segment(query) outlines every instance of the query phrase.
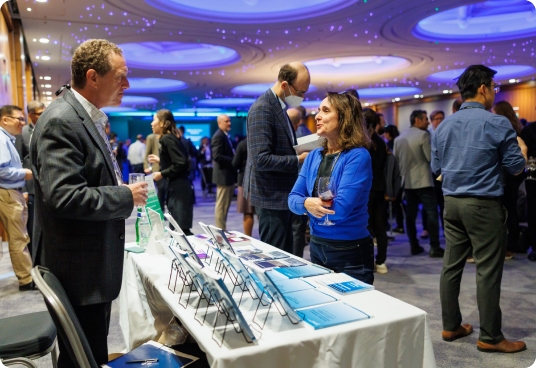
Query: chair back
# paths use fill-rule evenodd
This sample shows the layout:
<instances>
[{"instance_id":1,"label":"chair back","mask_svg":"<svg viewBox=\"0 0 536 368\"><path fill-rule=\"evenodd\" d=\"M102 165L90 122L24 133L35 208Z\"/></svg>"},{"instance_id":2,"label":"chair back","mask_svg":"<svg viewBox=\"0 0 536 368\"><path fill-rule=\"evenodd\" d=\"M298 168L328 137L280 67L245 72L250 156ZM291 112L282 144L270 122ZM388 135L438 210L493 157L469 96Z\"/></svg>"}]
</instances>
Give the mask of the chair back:
<instances>
[{"instance_id":1,"label":"chair back","mask_svg":"<svg viewBox=\"0 0 536 368\"><path fill-rule=\"evenodd\" d=\"M39 290L43 295L46 306L56 326L58 333L63 341L71 358L78 368L99 368L92 354L90 346L80 324L72 306L59 280L47 268L40 266L36 266L31 271L32 278Z\"/></svg>"}]
</instances>

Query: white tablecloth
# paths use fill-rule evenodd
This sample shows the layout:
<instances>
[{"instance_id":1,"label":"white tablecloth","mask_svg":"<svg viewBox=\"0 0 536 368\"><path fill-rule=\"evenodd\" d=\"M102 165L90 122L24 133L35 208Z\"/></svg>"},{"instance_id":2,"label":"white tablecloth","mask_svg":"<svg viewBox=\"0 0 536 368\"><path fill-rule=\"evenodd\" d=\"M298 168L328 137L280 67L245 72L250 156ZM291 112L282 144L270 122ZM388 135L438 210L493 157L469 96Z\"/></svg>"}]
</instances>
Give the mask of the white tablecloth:
<instances>
[{"instance_id":1,"label":"white tablecloth","mask_svg":"<svg viewBox=\"0 0 536 368\"><path fill-rule=\"evenodd\" d=\"M358 367L380 367L435 368L436 364L428 327L426 312L378 291L370 291L342 297L343 301L374 316L370 319L319 330L312 330L303 324L293 325L272 306L264 330L258 329L257 336L262 333L256 345L246 343L242 335L235 332L230 324L227 328L224 345L220 347L212 338L212 327L208 325L214 321L215 307L211 308L204 326L194 319L194 307L198 296L192 299L187 309L179 305L180 284L177 293L173 294L167 287L170 273L171 261L164 255L135 254L125 252L125 261L123 282L120 298L120 323L127 346L131 349L150 339L158 339L173 315L179 318L207 354L212 367L252 368L291 367L295 368ZM257 302L247 297L240 307L247 320L251 321ZM256 241L254 245L266 249L271 246ZM267 309L263 308L260 317L264 317ZM319 290L327 290L316 284Z\"/></svg>"}]
</instances>

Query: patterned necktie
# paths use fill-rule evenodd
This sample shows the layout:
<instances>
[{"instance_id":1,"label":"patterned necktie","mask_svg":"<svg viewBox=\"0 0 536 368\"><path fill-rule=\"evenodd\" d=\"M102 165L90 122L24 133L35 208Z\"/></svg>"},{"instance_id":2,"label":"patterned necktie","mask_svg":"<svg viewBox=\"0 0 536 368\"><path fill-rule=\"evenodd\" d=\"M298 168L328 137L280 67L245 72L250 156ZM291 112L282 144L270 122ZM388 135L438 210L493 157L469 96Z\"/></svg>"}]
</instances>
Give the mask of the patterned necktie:
<instances>
[{"instance_id":1,"label":"patterned necktie","mask_svg":"<svg viewBox=\"0 0 536 368\"><path fill-rule=\"evenodd\" d=\"M233 153L233 155L235 154L235 150L233 145L231 139L228 134L226 134L229 143Z\"/></svg>"},{"instance_id":2,"label":"patterned necktie","mask_svg":"<svg viewBox=\"0 0 536 368\"><path fill-rule=\"evenodd\" d=\"M99 133L103 139L107 147L113 163L115 174L118 182L118 186L123 184L121 171L118 164L114 153L112 149L103 127L107 122L107 121L103 124L102 125L99 121L95 124Z\"/></svg>"}]
</instances>

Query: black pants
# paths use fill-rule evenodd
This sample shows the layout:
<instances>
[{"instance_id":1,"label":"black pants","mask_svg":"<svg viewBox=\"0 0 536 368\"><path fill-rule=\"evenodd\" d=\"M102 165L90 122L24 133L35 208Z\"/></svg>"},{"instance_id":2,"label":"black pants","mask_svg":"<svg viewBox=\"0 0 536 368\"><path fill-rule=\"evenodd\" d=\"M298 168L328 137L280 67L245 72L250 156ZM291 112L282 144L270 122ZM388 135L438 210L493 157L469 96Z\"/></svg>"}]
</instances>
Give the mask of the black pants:
<instances>
[{"instance_id":1,"label":"black pants","mask_svg":"<svg viewBox=\"0 0 536 368\"><path fill-rule=\"evenodd\" d=\"M144 170L143 163L139 164L135 164L131 165L130 170L131 173L144 173Z\"/></svg>"},{"instance_id":2,"label":"black pants","mask_svg":"<svg viewBox=\"0 0 536 368\"><path fill-rule=\"evenodd\" d=\"M527 195L527 213L528 231L528 235L529 243L532 249L532 252L536 252L536 180L525 180L526 191Z\"/></svg>"},{"instance_id":3,"label":"black pants","mask_svg":"<svg viewBox=\"0 0 536 368\"><path fill-rule=\"evenodd\" d=\"M428 223L428 230L430 238L430 244L431 250L436 249L440 247L439 238L439 230L437 206L437 202L435 194L435 190L432 186L427 188L413 189L404 189L407 203L406 224L406 231L412 248L415 248L419 246L419 242L417 238L417 233L415 221L417 216L419 203L423 203L423 212L426 211Z\"/></svg>"},{"instance_id":4,"label":"black pants","mask_svg":"<svg viewBox=\"0 0 536 368\"><path fill-rule=\"evenodd\" d=\"M288 210L276 210L256 207L256 212L259 218L259 230L260 240L273 246L283 250L289 253L293 252L292 220L292 213Z\"/></svg>"},{"instance_id":5,"label":"black pants","mask_svg":"<svg viewBox=\"0 0 536 368\"><path fill-rule=\"evenodd\" d=\"M163 212L167 212L166 211L165 207L167 203L167 196L168 180L166 179L162 179L158 181L155 181L155 185L157 190L157 195L159 202L160 205Z\"/></svg>"},{"instance_id":6,"label":"black pants","mask_svg":"<svg viewBox=\"0 0 536 368\"><path fill-rule=\"evenodd\" d=\"M293 254L299 257L303 257L304 249L306 245L306 241L305 237L307 225L308 217L307 215L302 215L292 214L292 221L293 243Z\"/></svg>"},{"instance_id":7,"label":"black pants","mask_svg":"<svg viewBox=\"0 0 536 368\"><path fill-rule=\"evenodd\" d=\"M369 230L376 237L377 245L377 249L376 264L385 264L388 241L386 233L386 228L385 205L384 192L371 191L369 196L368 207L368 215L369 213L368 226Z\"/></svg>"},{"instance_id":8,"label":"black pants","mask_svg":"<svg viewBox=\"0 0 536 368\"><path fill-rule=\"evenodd\" d=\"M519 226L518 205L517 207L518 197L518 193L519 187L524 177L517 177L509 174L505 174L504 181L504 187L503 204L508 212L507 223L508 234L507 251L512 251L516 250L520 232Z\"/></svg>"},{"instance_id":9,"label":"black pants","mask_svg":"<svg viewBox=\"0 0 536 368\"><path fill-rule=\"evenodd\" d=\"M108 362L108 352L107 339L109 328L112 302L105 303L95 304L84 306L73 306L74 311L85 334L96 362L99 366ZM75 359L71 349L67 347L62 335L58 332L58 344L60 352L58 360L58 368L71 368L79 366L74 363Z\"/></svg>"},{"instance_id":10,"label":"black pants","mask_svg":"<svg viewBox=\"0 0 536 368\"><path fill-rule=\"evenodd\" d=\"M459 197L445 196L445 227L446 249L443 259L443 268L440 280L440 293L443 327L444 331L454 331L460 327L462 320L458 298L460 291L460 284L466 260L472 250L477 270L476 275L476 284L477 302L480 318L480 333L479 340L487 343L496 344L504 339L501 329L502 317L500 306L500 300L501 284L506 246L506 213L499 199L486 199L471 197Z\"/></svg>"},{"instance_id":11,"label":"black pants","mask_svg":"<svg viewBox=\"0 0 536 368\"><path fill-rule=\"evenodd\" d=\"M179 178L168 181L168 191L167 204L170 213L177 222L183 232L187 235L192 235L190 230L193 222L193 191L192 186L188 178Z\"/></svg>"}]
</instances>

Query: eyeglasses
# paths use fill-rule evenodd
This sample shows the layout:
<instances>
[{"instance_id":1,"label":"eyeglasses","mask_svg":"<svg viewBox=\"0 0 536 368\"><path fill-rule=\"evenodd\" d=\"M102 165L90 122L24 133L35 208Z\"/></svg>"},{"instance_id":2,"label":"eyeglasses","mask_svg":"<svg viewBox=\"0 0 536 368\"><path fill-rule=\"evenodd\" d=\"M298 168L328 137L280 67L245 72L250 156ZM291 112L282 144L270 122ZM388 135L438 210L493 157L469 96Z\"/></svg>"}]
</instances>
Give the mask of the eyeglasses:
<instances>
[{"instance_id":1,"label":"eyeglasses","mask_svg":"<svg viewBox=\"0 0 536 368\"><path fill-rule=\"evenodd\" d=\"M25 118L23 117L5 116L7 117L19 120L21 122L25 122Z\"/></svg>"},{"instance_id":2,"label":"eyeglasses","mask_svg":"<svg viewBox=\"0 0 536 368\"><path fill-rule=\"evenodd\" d=\"M42 116L40 115L44 112L42 111L40 112L30 112L30 114L37 115L38 116Z\"/></svg>"},{"instance_id":3,"label":"eyeglasses","mask_svg":"<svg viewBox=\"0 0 536 368\"><path fill-rule=\"evenodd\" d=\"M287 82L291 87L295 89L297 95L301 97L303 97L306 92L307 94L307 91L301 91L295 88L292 84L293 83Z\"/></svg>"},{"instance_id":4,"label":"eyeglasses","mask_svg":"<svg viewBox=\"0 0 536 368\"><path fill-rule=\"evenodd\" d=\"M494 93L498 93L500 91L500 87L496 84L494 84L490 87L493 89Z\"/></svg>"}]
</instances>

